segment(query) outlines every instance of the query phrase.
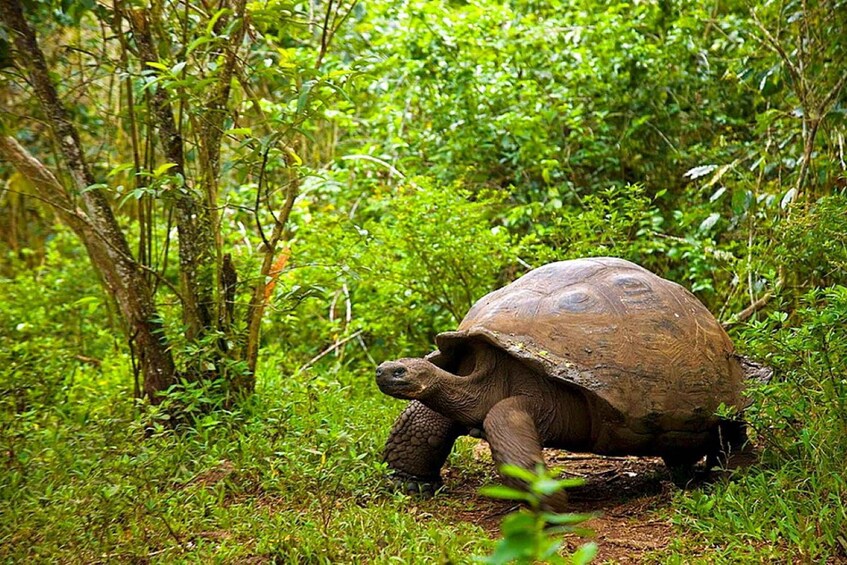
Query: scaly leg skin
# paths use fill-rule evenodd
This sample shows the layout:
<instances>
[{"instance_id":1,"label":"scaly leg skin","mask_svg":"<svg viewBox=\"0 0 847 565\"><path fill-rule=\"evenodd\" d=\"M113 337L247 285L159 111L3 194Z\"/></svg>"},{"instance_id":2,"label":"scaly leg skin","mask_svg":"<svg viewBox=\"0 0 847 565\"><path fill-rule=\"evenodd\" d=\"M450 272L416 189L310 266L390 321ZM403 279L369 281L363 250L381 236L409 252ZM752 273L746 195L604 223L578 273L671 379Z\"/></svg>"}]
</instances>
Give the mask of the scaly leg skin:
<instances>
[{"instance_id":1,"label":"scaly leg skin","mask_svg":"<svg viewBox=\"0 0 847 565\"><path fill-rule=\"evenodd\" d=\"M534 472L539 464L543 466L542 445L537 426L532 414L532 401L529 397L516 396L500 401L490 410L484 421L484 430L491 449L493 459L498 468L505 464L518 466ZM542 500L542 506L547 510L560 511L566 509L567 497L563 490ZM522 481L500 474L504 484L513 488L525 490L527 485Z\"/></svg>"},{"instance_id":2,"label":"scaly leg skin","mask_svg":"<svg viewBox=\"0 0 847 565\"><path fill-rule=\"evenodd\" d=\"M435 490L441 486L440 470L447 458L457 437L466 433L465 428L459 424L430 409L418 401L412 401L396 420L389 435L384 452L384 460L388 465L395 485L410 493L434 494Z\"/></svg>"}]
</instances>

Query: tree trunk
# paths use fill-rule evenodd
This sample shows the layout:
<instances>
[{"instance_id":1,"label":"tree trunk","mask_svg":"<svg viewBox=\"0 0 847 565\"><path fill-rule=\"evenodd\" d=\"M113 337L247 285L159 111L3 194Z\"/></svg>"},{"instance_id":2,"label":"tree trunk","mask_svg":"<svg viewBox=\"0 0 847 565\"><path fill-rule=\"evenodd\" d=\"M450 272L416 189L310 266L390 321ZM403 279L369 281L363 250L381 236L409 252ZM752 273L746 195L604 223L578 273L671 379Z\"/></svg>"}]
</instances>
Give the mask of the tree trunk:
<instances>
[{"instance_id":1,"label":"tree trunk","mask_svg":"<svg viewBox=\"0 0 847 565\"><path fill-rule=\"evenodd\" d=\"M183 301L183 321L187 328L187 340L192 341L200 339L213 324L215 307L214 292L216 281L214 266L217 262L212 217L213 206L198 194L197 189L186 182L187 177L184 163L183 140L176 123L167 90L160 85L153 93L155 123L166 157L173 165L172 172L183 179L183 185L174 187L174 202L179 240L180 277ZM159 62L151 31L148 11L143 9L129 9L126 14L131 26L141 60L145 62Z\"/></svg>"},{"instance_id":2,"label":"tree trunk","mask_svg":"<svg viewBox=\"0 0 847 565\"><path fill-rule=\"evenodd\" d=\"M133 257L125 237L116 220L106 197L99 189L93 187L95 180L85 160L79 136L58 96L55 86L51 81L45 59L34 33L24 18L21 3L17 0L0 0L0 17L12 36L17 53L16 63L26 72L60 148L82 208L76 207L70 193L44 165L30 155L12 138L4 136L0 142L0 150L41 192L44 199L55 203L63 218L84 243L92 263L120 310L129 341L137 355L144 380L144 394L155 404L159 393L174 383L174 365L148 283L140 266Z\"/></svg>"}]
</instances>

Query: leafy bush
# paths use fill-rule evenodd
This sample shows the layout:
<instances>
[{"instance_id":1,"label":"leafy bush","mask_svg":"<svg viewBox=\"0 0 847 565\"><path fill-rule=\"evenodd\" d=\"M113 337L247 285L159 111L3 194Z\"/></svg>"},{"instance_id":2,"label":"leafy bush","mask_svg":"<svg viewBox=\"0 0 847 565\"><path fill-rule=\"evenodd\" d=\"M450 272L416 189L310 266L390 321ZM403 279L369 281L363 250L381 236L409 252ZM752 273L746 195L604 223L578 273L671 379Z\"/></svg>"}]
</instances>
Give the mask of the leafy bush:
<instances>
[{"instance_id":1,"label":"leafy bush","mask_svg":"<svg viewBox=\"0 0 847 565\"><path fill-rule=\"evenodd\" d=\"M694 492L681 497L681 506L687 511L679 522L720 548L722 555L755 559L781 558L823 562L847 558L847 479L844 464L847 459L847 381L844 370L847 356L847 287L836 286L810 292L804 298L804 306L791 317L783 312L774 312L744 332L752 353L768 359L775 369L775 376L771 383L751 390L752 405L745 415L762 443L764 468L752 471L733 482L716 485L712 492Z\"/></svg>"},{"instance_id":2,"label":"leafy bush","mask_svg":"<svg viewBox=\"0 0 847 565\"><path fill-rule=\"evenodd\" d=\"M742 41L731 39L732 23L719 20L720 33L702 34L701 18L716 18L695 4L651 3L614 3L601 6L589 1L572 3L500 2L459 3L415 1L369 5L372 15L356 27L353 41L361 37L365 48L378 57L370 71L378 77L368 91L369 122L387 133L385 150L413 170L429 170L441 180L462 178L474 186L512 187L522 203L542 197L550 187L587 193L612 184L645 181L655 193L679 168L678 161L696 160L719 130L729 137L746 136L741 113L750 107L743 97L724 96L721 77Z\"/></svg>"},{"instance_id":3,"label":"leafy bush","mask_svg":"<svg viewBox=\"0 0 847 565\"><path fill-rule=\"evenodd\" d=\"M117 352L108 304L102 294L102 290L86 259L67 233L62 230L55 235L49 245L43 262L32 270L23 270L13 278L0 278L0 350L0 406L13 412L21 412L47 405L60 406L69 401L68 393L77 379L85 380L87 374L95 374L107 357Z\"/></svg>"},{"instance_id":4,"label":"leafy bush","mask_svg":"<svg viewBox=\"0 0 847 565\"><path fill-rule=\"evenodd\" d=\"M494 287L502 268L509 263L510 241L506 231L493 224L492 217L499 203L499 198L483 196L473 197L457 186L433 187L426 179L416 178L395 189L377 186L378 193L364 203L352 218L346 214L310 214L311 202L303 202L299 211L302 222L294 252L294 267L280 282L283 293L308 286L311 295L298 310L279 320L283 325L279 333L301 332L303 315L312 320L309 330L317 343L330 344L332 340L360 331L365 333L374 355L395 355L409 348L418 354L431 347L436 333L456 326L474 301Z\"/></svg>"},{"instance_id":5,"label":"leafy bush","mask_svg":"<svg viewBox=\"0 0 847 565\"><path fill-rule=\"evenodd\" d=\"M777 248L778 258L782 265L787 284L804 288L819 286L823 287L847 281L847 211L847 193L841 192L822 198L810 205L807 210L796 210L793 218L786 223Z\"/></svg>"}]
</instances>

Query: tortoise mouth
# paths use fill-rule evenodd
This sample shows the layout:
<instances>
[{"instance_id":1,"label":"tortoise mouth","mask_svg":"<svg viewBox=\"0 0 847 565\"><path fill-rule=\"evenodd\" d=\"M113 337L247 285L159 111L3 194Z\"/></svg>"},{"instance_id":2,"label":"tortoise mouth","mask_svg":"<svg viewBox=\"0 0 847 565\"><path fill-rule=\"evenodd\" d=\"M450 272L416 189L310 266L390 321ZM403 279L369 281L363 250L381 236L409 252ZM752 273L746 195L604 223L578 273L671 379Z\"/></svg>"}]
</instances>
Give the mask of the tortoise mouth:
<instances>
[{"instance_id":1,"label":"tortoise mouth","mask_svg":"<svg viewBox=\"0 0 847 565\"><path fill-rule=\"evenodd\" d=\"M382 393L393 397L407 400L416 398L418 393L422 392L425 387L420 383L411 378L409 372L403 367L399 367L385 363L376 368L376 383Z\"/></svg>"},{"instance_id":2,"label":"tortoise mouth","mask_svg":"<svg viewBox=\"0 0 847 565\"><path fill-rule=\"evenodd\" d=\"M377 384L381 392L385 394L396 398L408 400L416 398L418 392L422 389L418 384L400 379L388 378L390 379L378 379Z\"/></svg>"}]
</instances>

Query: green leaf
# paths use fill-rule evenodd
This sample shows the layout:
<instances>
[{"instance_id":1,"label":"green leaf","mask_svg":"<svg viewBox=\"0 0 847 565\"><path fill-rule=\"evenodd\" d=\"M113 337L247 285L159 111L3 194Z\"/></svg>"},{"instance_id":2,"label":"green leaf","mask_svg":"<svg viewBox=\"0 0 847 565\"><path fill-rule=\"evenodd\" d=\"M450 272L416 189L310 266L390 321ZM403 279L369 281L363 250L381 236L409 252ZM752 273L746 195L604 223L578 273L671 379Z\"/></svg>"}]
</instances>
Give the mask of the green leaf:
<instances>
[{"instance_id":1,"label":"green leaf","mask_svg":"<svg viewBox=\"0 0 847 565\"><path fill-rule=\"evenodd\" d=\"M710 202L714 202L720 198L726 191L726 187L721 187L711 195L709 199Z\"/></svg>"},{"instance_id":2,"label":"green leaf","mask_svg":"<svg viewBox=\"0 0 847 565\"><path fill-rule=\"evenodd\" d=\"M529 471L522 469L516 473L521 477L525 477L524 480L530 484L530 490L541 495L547 496L566 488L570 488L583 485L585 481L581 478L565 479L559 480L546 476L543 470L539 471L539 475L531 475ZM513 469L509 472L516 472Z\"/></svg>"},{"instance_id":3,"label":"green leaf","mask_svg":"<svg viewBox=\"0 0 847 565\"><path fill-rule=\"evenodd\" d=\"M211 37L214 33L214 29L217 22L225 13L231 12L231 8L223 8L218 10L209 21L206 27L206 34Z\"/></svg>"},{"instance_id":4,"label":"green leaf","mask_svg":"<svg viewBox=\"0 0 847 565\"><path fill-rule=\"evenodd\" d=\"M557 481L560 489L565 489L579 487L583 486L586 482L585 479L577 477L577 478L562 479Z\"/></svg>"},{"instance_id":5,"label":"green leaf","mask_svg":"<svg viewBox=\"0 0 847 565\"><path fill-rule=\"evenodd\" d=\"M537 478L536 474L529 470L512 464L505 464L500 467L500 472L509 477L515 478L530 483L534 482Z\"/></svg>"},{"instance_id":6,"label":"green leaf","mask_svg":"<svg viewBox=\"0 0 847 565\"><path fill-rule=\"evenodd\" d=\"M117 484L113 484L105 486L101 489L101 493L104 498L109 499L115 496L121 489L121 485Z\"/></svg>"},{"instance_id":7,"label":"green leaf","mask_svg":"<svg viewBox=\"0 0 847 565\"><path fill-rule=\"evenodd\" d=\"M328 87L333 90L337 93L343 98L347 101L353 103L353 101L349 94L344 89L337 85L331 82L325 82L324 84Z\"/></svg>"},{"instance_id":8,"label":"green leaf","mask_svg":"<svg viewBox=\"0 0 847 565\"><path fill-rule=\"evenodd\" d=\"M562 514L545 512L542 517L546 523L554 525L573 525L581 523L591 519L597 516L597 514L587 513L566 513Z\"/></svg>"},{"instance_id":9,"label":"green leaf","mask_svg":"<svg viewBox=\"0 0 847 565\"><path fill-rule=\"evenodd\" d=\"M483 495L492 498L521 501L529 501L529 494L523 491L500 485L492 485L483 487L478 491Z\"/></svg>"},{"instance_id":10,"label":"green leaf","mask_svg":"<svg viewBox=\"0 0 847 565\"><path fill-rule=\"evenodd\" d=\"M104 189L108 189L109 188L107 184L103 183L96 183L83 188L80 192L82 193L86 193L92 191Z\"/></svg>"},{"instance_id":11,"label":"green leaf","mask_svg":"<svg viewBox=\"0 0 847 565\"><path fill-rule=\"evenodd\" d=\"M167 171L176 166L176 163L165 163L153 170L153 176L158 178L165 174Z\"/></svg>"},{"instance_id":12,"label":"green leaf","mask_svg":"<svg viewBox=\"0 0 847 565\"><path fill-rule=\"evenodd\" d=\"M125 163L118 165L108 172L107 177L112 177L121 173L125 171L132 170L135 166L131 163Z\"/></svg>"},{"instance_id":13,"label":"green leaf","mask_svg":"<svg viewBox=\"0 0 847 565\"><path fill-rule=\"evenodd\" d=\"M560 540L548 540L547 544L540 549L538 557L545 563L563 563L563 561L557 553L564 543Z\"/></svg>"},{"instance_id":14,"label":"green leaf","mask_svg":"<svg viewBox=\"0 0 847 565\"><path fill-rule=\"evenodd\" d=\"M536 479L532 485L532 490L543 495L548 496L562 489L560 481L549 478Z\"/></svg>"},{"instance_id":15,"label":"green leaf","mask_svg":"<svg viewBox=\"0 0 847 565\"><path fill-rule=\"evenodd\" d=\"M503 539L496 545L495 550L490 556L480 558L479 561L490 565L500 565L509 563L523 557L524 558L531 556L532 544L532 539L527 536L522 536L518 538Z\"/></svg>"},{"instance_id":16,"label":"green leaf","mask_svg":"<svg viewBox=\"0 0 847 565\"><path fill-rule=\"evenodd\" d=\"M304 83L300 92L298 99L297 106L296 110L298 114L302 112L306 107L308 100L309 94L311 90L315 84L315 80L311 80Z\"/></svg>"},{"instance_id":17,"label":"green leaf","mask_svg":"<svg viewBox=\"0 0 847 565\"><path fill-rule=\"evenodd\" d=\"M519 511L508 515L502 522L501 526L501 530L505 537L517 536L528 533L533 533L536 529L537 520L534 515L526 511Z\"/></svg>"},{"instance_id":18,"label":"green leaf","mask_svg":"<svg viewBox=\"0 0 847 565\"><path fill-rule=\"evenodd\" d=\"M216 38L209 36L202 36L197 38L190 42L186 50L187 54L189 54L202 45L216 40Z\"/></svg>"},{"instance_id":19,"label":"green leaf","mask_svg":"<svg viewBox=\"0 0 847 565\"><path fill-rule=\"evenodd\" d=\"M791 187L788 191L787 190L780 203L780 208L784 210L788 207L790 203L794 200L797 192L796 188Z\"/></svg>"},{"instance_id":20,"label":"green leaf","mask_svg":"<svg viewBox=\"0 0 847 565\"><path fill-rule=\"evenodd\" d=\"M691 168L682 175L690 180L694 180L701 177L707 175L719 167L713 164L708 165L703 165Z\"/></svg>"},{"instance_id":21,"label":"green leaf","mask_svg":"<svg viewBox=\"0 0 847 565\"><path fill-rule=\"evenodd\" d=\"M701 223L697 231L703 232L707 232L717 223L721 216L718 212L713 212L705 219Z\"/></svg>"}]
</instances>

